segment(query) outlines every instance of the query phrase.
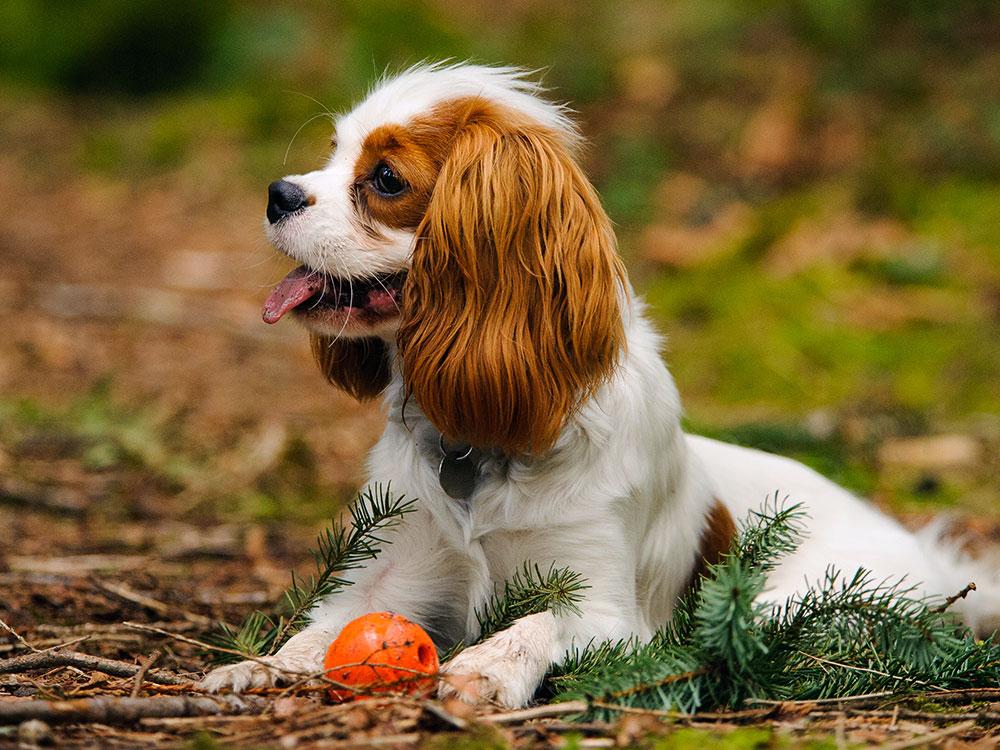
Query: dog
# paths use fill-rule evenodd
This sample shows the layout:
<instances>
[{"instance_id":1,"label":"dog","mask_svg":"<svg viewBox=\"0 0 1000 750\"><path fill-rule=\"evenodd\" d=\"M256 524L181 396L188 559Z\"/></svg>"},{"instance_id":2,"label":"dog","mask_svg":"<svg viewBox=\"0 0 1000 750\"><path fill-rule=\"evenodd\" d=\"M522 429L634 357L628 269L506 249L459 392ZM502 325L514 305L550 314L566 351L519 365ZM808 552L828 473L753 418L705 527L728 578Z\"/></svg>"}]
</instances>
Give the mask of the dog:
<instances>
[{"instance_id":1,"label":"dog","mask_svg":"<svg viewBox=\"0 0 1000 750\"><path fill-rule=\"evenodd\" d=\"M679 393L660 355L661 341L627 279L610 222L578 162L581 138L565 107L547 101L541 88L517 68L424 64L378 83L359 106L338 119L329 162L319 170L270 184L265 233L274 246L301 265L278 284L265 303L263 318L273 324L290 312L308 330L317 362L331 383L359 399L383 399L388 425L367 459L370 477L420 502L394 531L378 560L349 574L352 586L314 607L310 624L270 657L214 669L201 684L214 691L273 684L285 673L321 673L323 653L345 623L366 612L391 609L426 627L440 647L477 638L476 610L525 562L570 567L589 583L579 613L533 614L483 642L466 648L442 669L450 675L472 675L461 688L445 679L442 692L512 708L528 704L547 669L573 648L608 639L648 639L669 620L676 601L730 548L739 522L777 489L807 510L808 539L769 576L766 599L779 605L833 566L848 574L863 566L879 579L905 577L917 595L946 596L976 578L981 591L954 606L960 617L980 633L1000 622L1000 593L970 562L931 535L911 533L852 494L793 460L682 433Z\"/></svg>"}]
</instances>

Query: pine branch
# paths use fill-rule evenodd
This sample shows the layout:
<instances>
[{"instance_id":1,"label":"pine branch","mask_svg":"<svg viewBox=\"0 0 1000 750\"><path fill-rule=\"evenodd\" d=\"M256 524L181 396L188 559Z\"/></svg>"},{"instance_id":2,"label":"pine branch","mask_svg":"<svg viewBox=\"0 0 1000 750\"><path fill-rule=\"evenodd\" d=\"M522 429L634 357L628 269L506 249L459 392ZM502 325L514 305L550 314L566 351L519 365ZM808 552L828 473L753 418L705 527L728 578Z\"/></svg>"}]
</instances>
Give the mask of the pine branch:
<instances>
[{"instance_id":1,"label":"pine branch","mask_svg":"<svg viewBox=\"0 0 1000 750\"><path fill-rule=\"evenodd\" d=\"M538 566L527 562L504 583L502 592L494 594L481 611L476 613L480 630L479 641L508 627L521 617L550 610L557 614L568 612L579 614L578 603L582 597L581 592L589 587L580 575L568 568L556 568L553 564L544 575Z\"/></svg>"},{"instance_id":2,"label":"pine branch","mask_svg":"<svg viewBox=\"0 0 1000 750\"><path fill-rule=\"evenodd\" d=\"M283 596L288 613L275 620L260 611L254 612L235 630L223 625L220 633L210 639L213 643L249 656L261 656L275 653L290 637L307 623L309 610L321 600L336 593L352 583L343 575L377 557L388 540L383 537L383 532L396 525L406 513L414 510L415 500L407 500L402 496L394 499L388 485L374 484L362 491L349 509L350 521L347 525L338 521L319 535L313 555L316 572L303 581L292 572L292 583ZM213 654L217 662L237 661L236 656Z\"/></svg>"},{"instance_id":3,"label":"pine branch","mask_svg":"<svg viewBox=\"0 0 1000 750\"><path fill-rule=\"evenodd\" d=\"M801 504L786 505L789 497L779 498L779 491L775 491L773 498L767 497L759 511L751 511L747 519L741 525L736 554L747 568L755 568L766 573L776 568L782 558L795 551L799 546L806 533L802 522L806 515Z\"/></svg>"},{"instance_id":4,"label":"pine branch","mask_svg":"<svg viewBox=\"0 0 1000 750\"><path fill-rule=\"evenodd\" d=\"M504 584L502 591L494 593L481 610L476 612L480 632L475 644L512 625L518 618L551 610L557 614L570 612L579 614L578 603L582 597L582 591L589 588L579 574L568 568L556 568L553 564L544 574L537 565L526 562ZM452 659L469 644L460 641L440 656L442 663Z\"/></svg>"},{"instance_id":5,"label":"pine branch","mask_svg":"<svg viewBox=\"0 0 1000 750\"><path fill-rule=\"evenodd\" d=\"M825 700L849 695L902 694L936 689L966 689L1000 682L1000 644L976 641L937 600L917 599L901 581L876 581L863 569L847 578L831 567L823 578L780 607L766 607L755 602L777 561L794 550L802 536L799 506L783 507L777 495L744 523L735 551L711 568L698 593L679 602L672 622L645 644L626 642L596 644L573 655L547 679L556 700L588 700L592 708L587 717L609 719L615 717L615 707L686 711L737 708L749 700Z\"/></svg>"}]
</instances>

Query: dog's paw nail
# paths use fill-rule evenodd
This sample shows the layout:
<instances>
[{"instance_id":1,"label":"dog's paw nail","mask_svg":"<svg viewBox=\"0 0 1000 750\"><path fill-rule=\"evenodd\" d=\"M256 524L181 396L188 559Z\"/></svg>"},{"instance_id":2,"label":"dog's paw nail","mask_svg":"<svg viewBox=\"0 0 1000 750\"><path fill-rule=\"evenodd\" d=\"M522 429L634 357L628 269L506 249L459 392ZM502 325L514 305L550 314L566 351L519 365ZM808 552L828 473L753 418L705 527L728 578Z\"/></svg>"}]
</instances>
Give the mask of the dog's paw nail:
<instances>
[{"instance_id":1,"label":"dog's paw nail","mask_svg":"<svg viewBox=\"0 0 1000 750\"><path fill-rule=\"evenodd\" d=\"M438 696L443 700L458 700L471 705L475 705L485 701L484 689L486 680L479 674L460 674L444 673L438 687Z\"/></svg>"}]
</instances>

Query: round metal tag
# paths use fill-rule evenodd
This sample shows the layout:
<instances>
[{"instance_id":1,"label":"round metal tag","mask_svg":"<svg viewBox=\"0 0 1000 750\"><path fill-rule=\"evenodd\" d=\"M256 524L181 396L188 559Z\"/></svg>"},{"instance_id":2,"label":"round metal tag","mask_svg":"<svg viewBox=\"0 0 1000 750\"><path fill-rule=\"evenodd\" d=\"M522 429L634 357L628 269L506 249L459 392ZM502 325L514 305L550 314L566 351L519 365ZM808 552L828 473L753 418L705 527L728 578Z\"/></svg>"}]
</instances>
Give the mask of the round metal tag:
<instances>
[{"instance_id":1,"label":"round metal tag","mask_svg":"<svg viewBox=\"0 0 1000 750\"><path fill-rule=\"evenodd\" d=\"M439 465L439 482L446 493L454 499L466 499L471 496L475 488L478 470L478 462L471 460L469 454L460 457L452 454L446 454L442 459Z\"/></svg>"}]
</instances>

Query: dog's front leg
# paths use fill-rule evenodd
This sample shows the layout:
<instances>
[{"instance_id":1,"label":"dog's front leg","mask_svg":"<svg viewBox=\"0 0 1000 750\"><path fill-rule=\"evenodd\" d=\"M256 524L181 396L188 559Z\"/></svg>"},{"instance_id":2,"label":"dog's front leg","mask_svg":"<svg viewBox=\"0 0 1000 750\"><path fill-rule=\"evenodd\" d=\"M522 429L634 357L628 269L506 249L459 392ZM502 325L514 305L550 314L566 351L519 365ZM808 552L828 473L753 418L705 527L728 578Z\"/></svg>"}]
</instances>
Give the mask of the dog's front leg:
<instances>
[{"instance_id":1,"label":"dog's front leg","mask_svg":"<svg viewBox=\"0 0 1000 750\"><path fill-rule=\"evenodd\" d=\"M202 679L200 686L212 692L228 689L238 692L248 688L268 686L281 682L292 682L321 673L326 650L345 624L357 617L373 611L388 610L401 614L428 628L453 620L464 624L462 589L462 568L439 538L438 533L426 511L418 510L408 516L388 537L390 542L376 561L347 575L352 584L320 603L310 613L310 623L285 643L275 654L214 669Z\"/></svg>"},{"instance_id":2,"label":"dog's front leg","mask_svg":"<svg viewBox=\"0 0 1000 750\"><path fill-rule=\"evenodd\" d=\"M534 694L550 665L561 656L558 619L549 611L520 618L508 628L493 635L477 645L466 648L442 667L446 678L439 685L439 694L441 698L456 697L470 703L492 703L508 708L518 708L527 704Z\"/></svg>"},{"instance_id":3,"label":"dog's front leg","mask_svg":"<svg viewBox=\"0 0 1000 750\"><path fill-rule=\"evenodd\" d=\"M521 534L516 537L516 552L544 569L550 562L559 567L568 567L581 575L587 584L578 612L564 611L557 615L549 612L522 617L508 628L462 651L441 669L447 676L438 689L441 697L458 697L470 703L494 703L507 708L519 708L529 702L551 665L561 661L571 649L586 647L589 643L637 637L647 639L650 635L637 603L633 563L622 538L623 532L610 522L541 532L533 537ZM554 548L559 550L558 556L551 554Z\"/></svg>"},{"instance_id":4,"label":"dog's front leg","mask_svg":"<svg viewBox=\"0 0 1000 750\"><path fill-rule=\"evenodd\" d=\"M560 662L573 647L583 648L589 643L643 635L637 627L623 629L620 617L604 618L595 614L593 619L585 609L583 617L573 614L555 615L550 611L519 618L514 624L479 643L465 649L441 668L446 678L439 684L439 696L443 698L457 697L469 703L491 703L510 709L523 707L530 701L551 666Z\"/></svg>"}]
</instances>

